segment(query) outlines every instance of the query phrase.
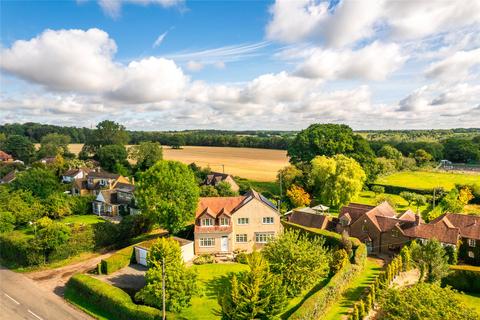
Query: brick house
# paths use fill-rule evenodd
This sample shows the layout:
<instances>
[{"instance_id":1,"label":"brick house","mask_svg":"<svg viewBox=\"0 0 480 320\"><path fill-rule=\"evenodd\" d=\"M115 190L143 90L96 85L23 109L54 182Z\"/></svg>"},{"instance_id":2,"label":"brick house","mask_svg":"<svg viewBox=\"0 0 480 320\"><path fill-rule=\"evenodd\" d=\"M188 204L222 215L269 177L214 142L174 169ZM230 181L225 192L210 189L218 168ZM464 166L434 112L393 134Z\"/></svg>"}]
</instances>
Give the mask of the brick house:
<instances>
[{"instance_id":1,"label":"brick house","mask_svg":"<svg viewBox=\"0 0 480 320\"><path fill-rule=\"evenodd\" d=\"M65 183L70 183L75 181L76 180L86 178L88 174L89 173L93 171L93 169L85 168L73 168L75 169L70 169L63 173L62 176L62 182Z\"/></svg>"},{"instance_id":2,"label":"brick house","mask_svg":"<svg viewBox=\"0 0 480 320\"><path fill-rule=\"evenodd\" d=\"M117 183L121 183L130 184L130 181L126 178L118 174L111 173L100 169L95 170L90 172L83 178L79 179L75 179L72 187L71 194L74 195L98 195L101 190L109 190L114 188Z\"/></svg>"},{"instance_id":3,"label":"brick house","mask_svg":"<svg viewBox=\"0 0 480 320\"><path fill-rule=\"evenodd\" d=\"M0 151L0 162L3 162L8 163L13 162L13 157L9 154L1 150Z\"/></svg>"},{"instance_id":4,"label":"brick house","mask_svg":"<svg viewBox=\"0 0 480 320\"><path fill-rule=\"evenodd\" d=\"M100 190L100 191L95 199L92 203L92 207L93 213L102 216L110 216L125 215L130 213L130 208L132 204L134 197L134 185L118 182L120 183L116 183L113 189Z\"/></svg>"},{"instance_id":5,"label":"brick house","mask_svg":"<svg viewBox=\"0 0 480 320\"><path fill-rule=\"evenodd\" d=\"M335 231L335 227L338 223L338 219L329 215L324 214L317 211L312 208L307 207L305 208L300 208L294 209L289 213L286 214L288 221L292 223L312 228L316 228L324 230Z\"/></svg>"},{"instance_id":6,"label":"brick house","mask_svg":"<svg viewBox=\"0 0 480 320\"><path fill-rule=\"evenodd\" d=\"M404 244L412 239L404 233L404 229L410 228L418 225L422 222L419 216L410 211L407 211L399 215L386 201L375 207L352 203L342 208L339 217L339 222L336 227L337 232L341 233L344 230L348 231L349 235L357 238L366 244L369 253L380 253L393 254L398 252Z\"/></svg>"},{"instance_id":7,"label":"brick house","mask_svg":"<svg viewBox=\"0 0 480 320\"><path fill-rule=\"evenodd\" d=\"M231 187L231 190L235 192L239 192L240 188L231 175L223 173L214 172L210 172L212 173L208 174L205 180L202 185L217 186L220 182L224 182L228 183Z\"/></svg>"},{"instance_id":8,"label":"brick house","mask_svg":"<svg viewBox=\"0 0 480 320\"><path fill-rule=\"evenodd\" d=\"M194 239L195 254L216 253L223 253L227 254L239 250L252 251L254 248L259 249L271 238L282 232L282 226L280 220L280 215L275 206L258 192L252 190L243 196L229 197L208 197L200 198L196 213Z\"/></svg>"}]
</instances>

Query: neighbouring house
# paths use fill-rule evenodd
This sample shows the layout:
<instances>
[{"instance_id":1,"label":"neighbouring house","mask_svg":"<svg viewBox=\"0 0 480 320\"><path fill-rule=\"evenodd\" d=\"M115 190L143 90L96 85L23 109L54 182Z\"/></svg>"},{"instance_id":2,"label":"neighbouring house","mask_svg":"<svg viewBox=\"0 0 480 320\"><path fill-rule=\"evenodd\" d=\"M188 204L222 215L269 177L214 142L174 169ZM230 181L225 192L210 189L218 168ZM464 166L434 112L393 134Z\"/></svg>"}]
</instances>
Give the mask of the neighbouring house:
<instances>
[{"instance_id":1,"label":"neighbouring house","mask_svg":"<svg viewBox=\"0 0 480 320\"><path fill-rule=\"evenodd\" d=\"M377 206L371 206L352 203L342 208L339 217L338 223L336 227L337 232L341 233L345 230L352 236L357 238L365 244L369 253L393 254L398 252L404 244L411 240L410 236L405 234L404 230L417 226L422 222L420 216L410 211L398 215L396 211L386 202L384 202Z\"/></svg>"},{"instance_id":2,"label":"neighbouring house","mask_svg":"<svg viewBox=\"0 0 480 320\"><path fill-rule=\"evenodd\" d=\"M270 238L274 237L282 232L283 228L280 219L280 215L275 206L268 200L256 191L252 190L242 196L230 197L208 197L200 198L196 213L194 235L195 255L211 253L212 254L230 254L236 251L249 251L262 248Z\"/></svg>"},{"instance_id":3,"label":"neighbouring house","mask_svg":"<svg viewBox=\"0 0 480 320\"><path fill-rule=\"evenodd\" d=\"M12 170L12 171L8 173L0 179L0 184L5 184L10 183L15 180L16 176L16 170Z\"/></svg>"},{"instance_id":4,"label":"neighbouring house","mask_svg":"<svg viewBox=\"0 0 480 320\"><path fill-rule=\"evenodd\" d=\"M102 216L111 216L126 215L131 213L131 208L134 201L134 185L127 183L117 182L112 189L99 190L100 191L92 203L92 207L93 213Z\"/></svg>"},{"instance_id":5,"label":"neighbouring house","mask_svg":"<svg viewBox=\"0 0 480 320\"><path fill-rule=\"evenodd\" d=\"M321 211L318 207L309 208L309 207L293 209L292 211L288 213L287 218L289 222L311 228L315 228L332 231L335 231L335 227L338 223L338 219L329 215L322 213L328 209L321 208Z\"/></svg>"},{"instance_id":6,"label":"neighbouring house","mask_svg":"<svg viewBox=\"0 0 480 320\"><path fill-rule=\"evenodd\" d=\"M111 173L100 169L96 169L96 170L89 172L85 178L78 179L74 180L71 192L72 195L98 195L101 190L108 190L114 188L115 184L120 183L130 184L130 181L126 178L118 174Z\"/></svg>"},{"instance_id":7,"label":"neighbouring house","mask_svg":"<svg viewBox=\"0 0 480 320\"><path fill-rule=\"evenodd\" d=\"M45 157L37 161L43 164L54 164L56 160L56 157Z\"/></svg>"},{"instance_id":8,"label":"neighbouring house","mask_svg":"<svg viewBox=\"0 0 480 320\"><path fill-rule=\"evenodd\" d=\"M228 183L231 187L231 191L237 192L241 189L240 188L231 175L223 173L213 172L209 173L203 183L203 185L213 186L216 187L220 182L224 182Z\"/></svg>"},{"instance_id":9,"label":"neighbouring house","mask_svg":"<svg viewBox=\"0 0 480 320\"><path fill-rule=\"evenodd\" d=\"M139 243L134 246L135 261L139 264L147 266L147 257L150 249L155 243L159 239L153 239ZM184 262L188 262L192 261L195 255L194 252L194 242L189 240L183 239L184 238L173 237L174 240L177 241L180 246Z\"/></svg>"},{"instance_id":10,"label":"neighbouring house","mask_svg":"<svg viewBox=\"0 0 480 320\"><path fill-rule=\"evenodd\" d=\"M13 157L9 154L1 150L0 151L0 162L13 162Z\"/></svg>"},{"instance_id":11,"label":"neighbouring house","mask_svg":"<svg viewBox=\"0 0 480 320\"><path fill-rule=\"evenodd\" d=\"M93 169L85 168L73 168L75 169L70 169L65 172L62 176L62 182L65 183L70 183L76 180L86 178L89 172L93 171Z\"/></svg>"},{"instance_id":12,"label":"neighbouring house","mask_svg":"<svg viewBox=\"0 0 480 320\"><path fill-rule=\"evenodd\" d=\"M480 216L462 214L446 213L428 223L406 231L407 234L413 238L424 240L428 239L435 238L445 245L457 246L459 259L470 264L476 265L480 265Z\"/></svg>"}]
</instances>

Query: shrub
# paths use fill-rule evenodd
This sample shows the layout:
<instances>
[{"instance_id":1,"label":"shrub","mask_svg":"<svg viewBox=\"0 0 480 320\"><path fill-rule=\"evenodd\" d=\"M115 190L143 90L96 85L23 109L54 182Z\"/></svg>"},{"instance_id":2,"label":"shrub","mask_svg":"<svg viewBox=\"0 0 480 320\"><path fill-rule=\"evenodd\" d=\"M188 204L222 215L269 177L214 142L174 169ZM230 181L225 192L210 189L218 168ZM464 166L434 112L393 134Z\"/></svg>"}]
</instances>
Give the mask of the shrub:
<instances>
[{"instance_id":1,"label":"shrub","mask_svg":"<svg viewBox=\"0 0 480 320\"><path fill-rule=\"evenodd\" d=\"M110 274L120 269L129 265L133 257L134 247L133 245L122 249L118 251L109 257L101 260L101 269L102 273L106 274Z\"/></svg>"},{"instance_id":2,"label":"shrub","mask_svg":"<svg viewBox=\"0 0 480 320\"><path fill-rule=\"evenodd\" d=\"M215 262L214 256L210 254L202 254L193 260L193 263L197 265L210 264Z\"/></svg>"},{"instance_id":3,"label":"shrub","mask_svg":"<svg viewBox=\"0 0 480 320\"><path fill-rule=\"evenodd\" d=\"M71 277L66 286L65 296L69 299L69 297L79 296L85 300L112 315L112 318L120 320L153 320L161 318L161 311L151 307L135 304L127 293L120 289L103 282L99 280L83 274L78 274Z\"/></svg>"},{"instance_id":4,"label":"shrub","mask_svg":"<svg viewBox=\"0 0 480 320\"><path fill-rule=\"evenodd\" d=\"M461 269L462 266L451 267L451 272L446 278L442 279L442 286L448 285L455 289L466 292L476 293L480 293L480 267L477 271Z\"/></svg>"},{"instance_id":5,"label":"shrub","mask_svg":"<svg viewBox=\"0 0 480 320\"><path fill-rule=\"evenodd\" d=\"M3 262L10 266L23 267L27 266L38 265L44 262L43 252L38 248L32 246L33 238L26 235L18 231L14 231L8 233L0 234L0 256Z\"/></svg>"},{"instance_id":6,"label":"shrub","mask_svg":"<svg viewBox=\"0 0 480 320\"><path fill-rule=\"evenodd\" d=\"M247 259L249 255L248 253L244 252L240 252L235 255L235 262L237 262L243 264L248 264Z\"/></svg>"}]
</instances>

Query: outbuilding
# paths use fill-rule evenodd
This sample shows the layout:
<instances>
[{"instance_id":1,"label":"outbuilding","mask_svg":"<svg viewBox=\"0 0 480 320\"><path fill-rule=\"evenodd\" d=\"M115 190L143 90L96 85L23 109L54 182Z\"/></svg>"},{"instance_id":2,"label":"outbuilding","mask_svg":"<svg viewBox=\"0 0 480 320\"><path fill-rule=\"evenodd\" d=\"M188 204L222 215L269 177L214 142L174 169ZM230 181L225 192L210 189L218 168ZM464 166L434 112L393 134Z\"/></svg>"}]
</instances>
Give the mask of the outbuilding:
<instances>
[{"instance_id":1,"label":"outbuilding","mask_svg":"<svg viewBox=\"0 0 480 320\"><path fill-rule=\"evenodd\" d=\"M138 264L145 266L147 266L147 259L148 253L150 249L158 239L154 239L152 240L144 241L134 246L135 252L135 259ZM189 262L193 260L194 256L194 242L183 238L173 237L174 240L178 242L181 248L182 253L182 257L185 262Z\"/></svg>"}]
</instances>

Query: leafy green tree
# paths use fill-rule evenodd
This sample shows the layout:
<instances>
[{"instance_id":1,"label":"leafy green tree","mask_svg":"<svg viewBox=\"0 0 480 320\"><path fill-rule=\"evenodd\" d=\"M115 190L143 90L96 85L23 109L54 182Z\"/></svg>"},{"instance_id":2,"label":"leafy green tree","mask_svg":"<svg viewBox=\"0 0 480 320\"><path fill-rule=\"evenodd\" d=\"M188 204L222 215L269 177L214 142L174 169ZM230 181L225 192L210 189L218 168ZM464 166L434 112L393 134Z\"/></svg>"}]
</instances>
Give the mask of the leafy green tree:
<instances>
[{"instance_id":1,"label":"leafy green tree","mask_svg":"<svg viewBox=\"0 0 480 320\"><path fill-rule=\"evenodd\" d=\"M96 129L88 135L83 149L85 152L94 153L101 147L109 145L126 145L129 141L129 136L124 126L117 123L109 120L105 120L97 124Z\"/></svg>"},{"instance_id":2,"label":"leafy green tree","mask_svg":"<svg viewBox=\"0 0 480 320\"><path fill-rule=\"evenodd\" d=\"M480 149L478 145L467 139L449 138L444 143L445 153L445 157L449 160L453 162L467 163L472 162L476 162L480 161Z\"/></svg>"},{"instance_id":3,"label":"leafy green tree","mask_svg":"<svg viewBox=\"0 0 480 320\"><path fill-rule=\"evenodd\" d=\"M204 185L200 187L200 196L203 197L218 197L219 195L218 191L214 186L208 185Z\"/></svg>"},{"instance_id":4,"label":"leafy green tree","mask_svg":"<svg viewBox=\"0 0 480 320\"><path fill-rule=\"evenodd\" d=\"M367 183L374 183L378 175L378 171L375 154L371 147L369 142L360 135L354 135L353 152L346 154L346 155L356 160L362 167L367 177Z\"/></svg>"},{"instance_id":5,"label":"leafy green tree","mask_svg":"<svg viewBox=\"0 0 480 320\"><path fill-rule=\"evenodd\" d=\"M143 171L149 168L154 165L158 161L163 160L163 150L161 145L157 142L141 142L140 144L132 147L129 151L130 155L128 156L132 159L136 161L136 165L137 169Z\"/></svg>"},{"instance_id":6,"label":"leafy green tree","mask_svg":"<svg viewBox=\"0 0 480 320\"><path fill-rule=\"evenodd\" d=\"M170 140L170 145L172 149L181 149L184 144L185 146L185 139L183 135L173 135Z\"/></svg>"},{"instance_id":7,"label":"leafy green tree","mask_svg":"<svg viewBox=\"0 0 480 320\"><path fill-rule=\"evenodd\" d=\"M58 155L63 155L69 152L68 146L71 141L70 137L66 135L55 133L51 133L42 137L41 141L41 145L38 154L39 158L48 157L54 157Z\"/></svg>"},{"instance_id":8,"label":"leafy green tree","mask_svg":"<svg viewBox=\"0 0 480 320\"><path fill-rule=\"evenodd\" d=\"M198 204L199 190L192 171L185 165L179 162L162 160L158 162L146 171L140 175L140 179L136 186L135 195L140 210L151 217L152 219L171 233L175 233L183 229L185 225L193 220Z\"/></svg>"},{"instance_id":9,"label":"leafy green tree","mask_svg":"<svg viewBox=\"0 0 480 320\"><path fill-rule=\"evenodd\" d=\"M35 148L33 143L27 138L23 136L17 135L12 135L7 137L7 139L2 143L2 147L3 151L13 156L14 159L18 159L28 164L34 159L35 155Z\"/></svg>"},{"instance_id":10,"label":"leafy green tree","mask_svg":"<svg viewBox=\"0 0 480 320\"><path fill-rule=\"evenodd\" d=\"M47 198L49 195L60 190L61 186L54 172L48 169L40 168L31 168L31 169L21 172L16 175L16 179L10 185L16 190L26 190L30 191L34 195L39 197L43 199Z\"/></svg>"},{"instance_id":11,"label":"leafy green tree","mask_svg":"<svg viewBox=\"0 0 480 320\"><path fill-rule=\"evenodd\" d=\"M330 261L330 274L332 275L336 273L349 263L349 256L346 250L344 249L338 249L340 250L335 250Z\"/></svg>"},{"instance_id":12,"label":"leafy green tree","mask_svg":"<svg viewBox=\"0 0 480 320\"><path fill-rule=\"evenodd\" d=\"M9 191L3 188L0 188L0 211L7 211L13 214L15 218L15 222L16 226L26 225L28 222L37 220L43 213L43 207L41 203L38 198L34 197L31 192L23 190Z\"/></svg>"},{"instance_id":13,"label":"leafy green tree","mask_svg":"<svg viewBox=\"0 0 480 320\"><path fill-rule=\"evenodd\" d=\"M412 192L411 192L404 191L399 194L406 202L407 200L408 206L410 206L413 201L414 201L417 194Z\"/></svg>"},{"instance_id":14,"label":"leafy green tree","mask_svg":"<svg viewBox=\"0 0 480 320\"><path fill-rule=\"evenodd\" d=\"M231 185L227 182L226 181L222 181L216 185L215 188L217 189L219 196L223 197L234 196L239 194L231 189Z\"/></svg>"},{"instance_id":15,"label":"leafy green tree","mask_svg":"<svg viewBox=\"0 0 480 320\"><path fill-rule=\"evenodd\" d=\"M411 261L412 263L411 253L410 249L408 245L404 245L406 246L403 246L400 252L400 256L402 257L402 261L403 271L407 271L411 269Z\"/></svg>"},{"instance_id":16,"label":"leafy green tree","mask_svg":"<svg viewBox=\"0 0 480 320\"><path fill-rule=\"evenodd\" d=\"M3 233L8 232L14 230L16 221L15 217L11 212L5 211L0 211L0 233Z\"/></svg>"},{"instance_id":17,"label":"leafy green tree","mask_svg":"<svg viewBox=\"0 0 480 320\"><path fill-rule=\"evenodd\" d=\"M422 166L426 164L431 161L432 161L433 157L431 157L433 156L423 149L419 149L415 151L414 157L416 161L419 166Z\"/></svg>"},{"instance_id":18,"label":"leafy green tree","mask_svg":"<svg viewBox=\"0 0 480 320\"><path fill-rule=\"evenodd\" d=\"M430 283L437 282L449 274L448 256L445 250L439 241L435 239L431 239L422 245L413 242L410 248L412 259L420 268L422 280L425 275L425 280Z\"/></svg>"},{"instance_id":19,"label":"leafy green tree","mask_svg":"<svg viewBox=\"0 0 480 320\"><path fill-rule=\"evenodd\" d=\"M278 275L273 275L269 270L269 265L259 252L254 252L246 258L249 267L249 271L231 275L228 282L219 296L218 300L221 307L221 311L222 319L236 320L251 319L259 319L263 320L272 319L277 319L287 304L287 299L285 289Z\"/></svg>"},{"instance_id":20,"label":"leafy green tree","mask_svg":"<svg viewBox=\"0 0 480 320\"><path fill-rule=\"evenodd\" d=\"M291 162L295 164L301 162L309 162L317 156L323 156L331 157L337 154L345 154L353 151L354 139L354 135L352 129L346 125L330 124L311 124L308 128L301 131L296 135L293 141L289 144L288 153Z\"/></svg>"},{"instance_id":21,"label":"leafy green tree","mask_svg":"<svg viewBox=\"0 0 480 320\"><path fill-rule=\"evenodd\" d=\"M114 167L119 164L125 167L129 165L127 160L128 154L126 148L122 145L107 145L98 149L98 151L96 155L102 167L109 171L113 171L118 168Z\"/></svg>"},{"instance_id":22,"label":"leafy green tree","mask_svg":"<svg viewBox=\"0 0 480 320\"><path fill-rule=\"evenodd\" d=\"M473 309L464 304L458 297L457 293L448 287L444 289L435 284L420 283L413 286L407 287L400 289L389 289L381 296L378 315L378 319L387 320L415 320L419 319L426 320L460 319L465 320L472 320L479 319L480 315Z\"/></svg>"},{"instance_id":23,"label":"leafy green tree","mask_svg":"<svg viewBox=\"0 0 480 320\"><path fill-rule=\"evenodd\" d=\"M460 212L462 211L465 204L459 199L459 193L458 189L454 188L441 200L441 206L443 207L443 211L448 212Z\"/></svg>"},{"instance_id":24,"label":"leafy green tree","mask_svg":"<svg viewBox=\"0 0 480 320\"><path fill-rule=\"evenodd\" d=\"M401 152L391 145L386 144L377 152L377 156L379 157L383 157L389 159L391 159L397 161L401 161L401 160L403 156Z\"/></svg>"},{"instance_id":25,"label":"leafy green tree","mask_svg":"<svg viewBox=\"0 0 480 320\"><path fill-rule=\"evenodd\" d=\"M413 202L416 207L418 213L419 210L419 207L425 205L426 203L426 197L422 195L418 194L417 193L413 199Z\"/></svg>"},{"instance_id":26,"label":"leafy green tree","mask_svg":"<svg viewBox=\"0 0 480 320\"><path fill-rule=\"evenodd\" d=\"M57 248L62 245L66 243L70 239L71 231L69 227L62 223L53 221L46 217L43 217L37 224L41 227L36 231L35 244L37 247L41 248L44 253L45 260L47 260L49 255Z\"/></svg>"},{"instance_id":27,"label":"leafy green tree","mask_svg":"<svg viewBox=\"0 0 480 320\"><path fill-rule=\"evenodd\" d=\"M375 165L376 171L378 175L383 175L394 172L396 171L397 167L396 161L391 159L388 159L384 157L379 157L375 159Z\"/></svg>"},{"instance_id":28,"label":"leafy green tree","mask_svg":"<svg viewBox=\"0 0 480 320\"><path fill-rule=\"evenodd\" d=\"M286 194L290 202L295 208L302 207L309 205L311 203L311 199L309 194L302 188L296 185L291 185L289 189L287 190Z\"/></svg>"},{"instance_id":29,"label":"leafy green tree","mask_svg":"<svg viewBox=\"0 0 480 320\"><path fill-rule=\"evenodd\" d=\"M322 203L328 204L331 206L340 206L347 203L361 191L366 178L364 171L356 161L343 155L336 155L331 158L323 156L317 157L311 161L312 168L311 171L311 177L314 190L314 196Z\"/></svg>"},{"instance_id":30,"label":"leafy green tree","mask_svg":"<svg viewBox=\"0 0 480 320\"><path fill-rule=\"evenodd\" d=\"M169 311L177 312L190 305L191 298L197 291L197 275L193 269L187 268L183 260L180 245L172 238L160 238L150 249L147 261L149 268L145 276L146 283L145 287L136 294L136 298L153 307L162 308L162 282L163 278L162 273L162 264L163 258L165 263L165 308Z\"/></svg>"},{"instance_id":31,"label":"leafy green tree","mask_svg":"<svg viewBox=\"0 0 480 320\"><path fill-rule=\"evenodd\" d=\"M262 252L266 260L269 262L271 271L280 276L285 287L289 297L295 296L327 275L329 271L329 258L325 247L323 239L319 238L310 239L296 231L286 231L286 232L267 243Z\"/></svg>"},{"instance_id":32,"label":"leafy green tree","mask_svg":"<svg viewBox=\"0 0 480 320\"><path fill-rule=\"evenodd\" d=\"M373 191L375 195L376 196L385 192L385 188L382 186L375 185L371 187L371 191Z\"/></svg>"},{"instance_id":33,"label":"leafy green tree","mask_svg":"<svg viewBox=\"0 0 480 320\"><path fill-rule=\"evenodd\" d=\"M392 208L396 208L397 205L395 200L391 195L385 194L380 194L382 195L378 195L375 199L375 204L378 205L384 202L388 202L389 204Z\"/></svg>"},{"instance_id":34,"label":"leafy green tree","mask_svg":"<svg viewBox=\"0 0 480 320\"><path fill-rule=\"evenodd\" d=\"M302 170L301 170L297 167L293 165L290 165L285 167L280 170L279 171L277 175L277 185L281 183L282 187L284 190L288 190L293 184L295 184L302 178L303 174Z\"/></svg>"},{"instance_id":35,"label":"leafy green tree","mask_svg":"<svg viewBox=\"0 0 480 320\"><path fill-rule=\"evenodd\" d=\"M72 214L72 210L71 208L72 202L70 197L63 193L57 193L59 192L50 194L45 200L44 203L45 212L47 216L51 218L56 219L67 216Z\"/></svg>"}]
</instances>

